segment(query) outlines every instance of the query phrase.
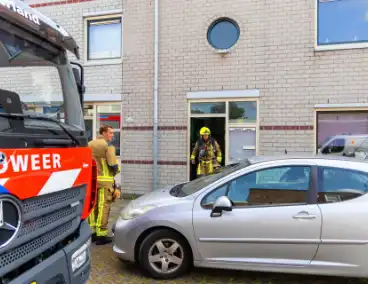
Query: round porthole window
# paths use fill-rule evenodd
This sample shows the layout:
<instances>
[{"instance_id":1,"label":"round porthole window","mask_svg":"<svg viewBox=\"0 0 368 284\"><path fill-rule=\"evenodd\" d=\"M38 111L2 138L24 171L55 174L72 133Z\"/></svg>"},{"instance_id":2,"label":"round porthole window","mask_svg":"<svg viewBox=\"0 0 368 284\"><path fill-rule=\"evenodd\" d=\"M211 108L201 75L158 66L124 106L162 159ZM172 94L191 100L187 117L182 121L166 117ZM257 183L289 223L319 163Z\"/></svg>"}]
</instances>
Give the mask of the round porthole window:
<instances>
[{"instance_id":1,"label":"round porthole window","mask_svg":"<svg viewBox=\"0 0 368 284\"><path fill-rule=\"evenodd\" d=\"M236 22L228 18L222 18L213 22L208 29L207 38L208 41L211 46L216 49L228 49L235 45L239 38L240 34L240 29Z\"/></svg>"}]
</instances>

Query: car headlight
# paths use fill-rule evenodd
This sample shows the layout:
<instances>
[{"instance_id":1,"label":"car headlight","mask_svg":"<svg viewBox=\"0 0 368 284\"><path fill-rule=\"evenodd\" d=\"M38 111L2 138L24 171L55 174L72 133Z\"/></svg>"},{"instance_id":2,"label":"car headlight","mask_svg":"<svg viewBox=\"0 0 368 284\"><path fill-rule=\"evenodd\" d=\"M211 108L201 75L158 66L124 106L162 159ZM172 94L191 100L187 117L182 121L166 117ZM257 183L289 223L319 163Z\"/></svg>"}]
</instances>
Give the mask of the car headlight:
<instances>
[{"instance_id":1,"label":"car headlight","mask_svg":"<svg viewBox=\"0 0 368 284\"><path fill-rule=\"evenodd\" d=\"M150 210L156 207L155 205L148 205L140 207L134 208L133 208L128 205L128 206L121 211L120 216L122 219L126 220L133 219L146 213Z\"/></svg>"}]
</instances>

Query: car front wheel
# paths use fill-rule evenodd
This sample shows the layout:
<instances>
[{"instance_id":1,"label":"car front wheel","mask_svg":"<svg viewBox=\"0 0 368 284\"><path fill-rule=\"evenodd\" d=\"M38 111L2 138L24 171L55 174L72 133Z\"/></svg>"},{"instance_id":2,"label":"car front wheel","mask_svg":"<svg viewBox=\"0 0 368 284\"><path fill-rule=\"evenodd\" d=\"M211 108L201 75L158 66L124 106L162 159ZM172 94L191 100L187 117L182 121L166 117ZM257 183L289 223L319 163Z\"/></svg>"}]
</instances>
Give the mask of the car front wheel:
<instances>
[{"instance_id":1,"label":"car front wheel","mask_svg":"<svg viewBox=\"0 0 368 284\"><path fill-rule=\"evenodd\" d=\"M141 244L140 251L140 263L145 271L152 277L158 279L171 279L182 275L189 270L191 259L191 253L190 248L182 236L175 232L170 230L157 230L148 235Z\"/></svg>"}]
</instances>

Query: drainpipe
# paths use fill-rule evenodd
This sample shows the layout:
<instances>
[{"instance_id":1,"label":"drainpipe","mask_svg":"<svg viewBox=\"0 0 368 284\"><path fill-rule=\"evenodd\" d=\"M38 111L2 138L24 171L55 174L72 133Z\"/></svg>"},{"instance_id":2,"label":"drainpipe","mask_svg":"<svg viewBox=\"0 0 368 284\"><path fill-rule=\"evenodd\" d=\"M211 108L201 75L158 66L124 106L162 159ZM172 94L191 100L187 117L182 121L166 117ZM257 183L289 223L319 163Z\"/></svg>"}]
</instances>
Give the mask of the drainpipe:
<instances>
[{"instance_id":1,"label":"drainpipe","mask_svg":"<svg viewBox=\"0 0 368 284\"><path fill-rule=\"evenodd\" d=\"M153 128L153 183L154 181L153 187L154 191L158 189L158 68L159 60L158 56L159 50L158 42L159 38L158 34L159 32L159 0L155 0L154 3L154 105Z\"/></svg>"}]
</instances>

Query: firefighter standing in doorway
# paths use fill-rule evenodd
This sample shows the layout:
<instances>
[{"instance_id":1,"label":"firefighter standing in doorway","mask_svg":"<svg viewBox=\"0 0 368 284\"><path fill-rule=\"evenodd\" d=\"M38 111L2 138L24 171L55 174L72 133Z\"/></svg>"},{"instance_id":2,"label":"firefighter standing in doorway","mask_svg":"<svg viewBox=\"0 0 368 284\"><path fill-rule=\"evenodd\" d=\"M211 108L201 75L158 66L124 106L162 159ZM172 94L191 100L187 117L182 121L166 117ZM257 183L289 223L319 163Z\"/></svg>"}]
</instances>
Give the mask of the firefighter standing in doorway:
<instances>
[{"instance_id":1,"label":"firefighter standing in doorway","mask_svg":"<svg viewBox=\"0 0 368 284\"><path fill-rule=\"evenodd\" d=\"M115 153L115 147L111 143L114 135L113 128L107 125L102 125L99 130L99 136L93 141L89 142L89 146L92 150L92 158L96 161L98 173L97 180L97 203L89 218L89 223L94 233L92 236L92 241L97 243L95 245L104 245L112 242L112 238L108 236L108 222L111 205L116 199L120 197L120 191L116 190L114 176L121 171Z\"/></svg>"},{"instance_id":2,"label":"firefighter standing in doorway","mask_svg":"<svg viewBox=\"0 0 368 284\"><path fill-rule=\"evenodd\" d=\"M202 127L200 130L200 139L196 143L191 155L191 160L192 164L196 164L196 159L198 155L199 162L197 170L197 177L204 175L213 173L215 169L220 167L220 164L222 160L222 156L221 149L219 145L215 139L211 137L210 129L206 127Z\"/></svg>"}]
</instances>

